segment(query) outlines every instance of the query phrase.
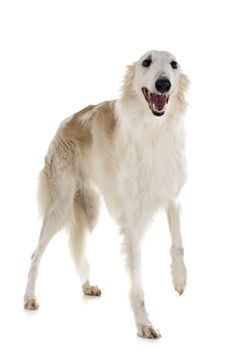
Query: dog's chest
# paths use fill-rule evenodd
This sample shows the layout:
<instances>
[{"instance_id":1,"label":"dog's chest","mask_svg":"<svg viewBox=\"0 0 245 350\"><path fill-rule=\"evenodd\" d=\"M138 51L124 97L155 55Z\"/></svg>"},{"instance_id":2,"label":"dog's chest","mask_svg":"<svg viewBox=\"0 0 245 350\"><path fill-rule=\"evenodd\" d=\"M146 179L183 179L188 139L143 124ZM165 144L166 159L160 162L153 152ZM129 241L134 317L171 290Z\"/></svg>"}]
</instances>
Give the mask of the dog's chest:
<instances>
[{"instance_id":1,"label":"dog's chest","mask_svg":"<svg viewBox=\"0 0 245 350\"><path fill-rule=\"evenodd\" d=\"M173 133L166 131L164 133L155 135L151 137L146 137L135 143L128 149L122 166L123 170L121 173L121 184L127 194L134 201L139 201L145 208L149 208L155 209L160 206L165 205L177 196L185 180L185 168L184 145L184 139L182 133Z\"/></svg>"}]
</instances>

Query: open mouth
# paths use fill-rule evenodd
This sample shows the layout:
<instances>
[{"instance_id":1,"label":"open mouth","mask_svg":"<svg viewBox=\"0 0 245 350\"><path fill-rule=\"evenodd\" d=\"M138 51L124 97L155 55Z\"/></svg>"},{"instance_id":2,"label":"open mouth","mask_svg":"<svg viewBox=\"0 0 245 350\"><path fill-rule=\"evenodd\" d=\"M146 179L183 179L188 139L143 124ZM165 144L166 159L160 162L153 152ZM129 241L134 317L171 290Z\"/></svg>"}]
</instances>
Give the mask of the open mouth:
<instances>
[{"instance_id":1,"label":"open mouth","mask_svg":"<svg viewBox=\"0 0 245 350\"><path fill-rule=\"evenodd\" d=\"M142 90L143 93L145 98L146 99L151 110L154 115L158 116L162 116L164 113L166 109L166 105L168 104L169 99L169 95L168 95L165 93L160 94L150 92L147 88L143 87Z\"/></svg>"}]
</instances>

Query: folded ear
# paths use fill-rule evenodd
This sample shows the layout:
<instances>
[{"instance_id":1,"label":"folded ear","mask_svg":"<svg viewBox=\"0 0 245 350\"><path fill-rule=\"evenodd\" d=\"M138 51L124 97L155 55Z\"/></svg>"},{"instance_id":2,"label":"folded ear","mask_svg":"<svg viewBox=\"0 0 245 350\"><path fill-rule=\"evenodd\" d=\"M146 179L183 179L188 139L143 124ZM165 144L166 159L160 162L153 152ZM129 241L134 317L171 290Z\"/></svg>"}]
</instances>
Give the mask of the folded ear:
<instances>
[{"instance_id":1,"label":"folded ear","mask_svg":"<svg viewBox=\"0 0 245 350\"><path fill-rule=\"evenodd\" d=\"M180 76L180 85L183 92L186 93L189 87L190 83L189 79L187 75L183 73L181 73Z\"/></svg>"},{"instance_id":2,"label":"folded ear","mask_svg":"<svg viewBox=\"0 0 245 350\"><path fill-rule=\"evenodd\" d=\"M185 111L187 104L186 98L186 94L188 90L190 83L189 79L187 75L183 73L180 74L179 82L179 86L177 96L178 99L181 107L181 109Z\"/></svg>"},{"instance_id":3,"label":"folded ear","mask_svg":"<svg viewBox=\"0 0 245 350\"><path fill-rule=\"evenodd\" d=\"M121 89L122 93L122 98L126 98L126 97L131 95L131 97L134 92L133 91L133 81L135 73L135 63L131 64L126 67L126 71Z\"/></svg>"}]
</instances>

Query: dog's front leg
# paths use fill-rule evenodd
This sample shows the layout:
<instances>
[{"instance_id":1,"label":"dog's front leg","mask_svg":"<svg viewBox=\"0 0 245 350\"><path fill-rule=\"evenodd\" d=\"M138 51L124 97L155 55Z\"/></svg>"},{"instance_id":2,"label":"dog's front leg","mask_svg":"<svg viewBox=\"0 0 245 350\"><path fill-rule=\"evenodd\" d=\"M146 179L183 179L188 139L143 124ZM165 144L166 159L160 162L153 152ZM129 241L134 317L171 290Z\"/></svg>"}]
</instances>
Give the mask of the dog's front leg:
<instances>
[{"instance_id":1,"label":"dog's front leg","mask_svg":"<svg viewBox=\"0 0 245 350\"><path fill-rule=\"evenodd\" d=\"M183 293L186 285L186 268L184 262L183 255L184 257L184 251L182 241L180 225L180 207L176 201L172 201L169 205L167 213L169 226L170 231L172 240L171 250L172 262L171 266L172 278L175 289L180 295Z\"/></svg>"},{"instance_id":2,"label":"dog's front leg","mask_svg":"<svg viewBox=\"0 0 245 350\"><path fill-rule=\"evenodd\" d=\"M134 315L137 328L138 336L148 338L158 338L160 335L159 331L154 327L149 319L148 314L145 307L144 297L144 293L142 285L141 270L141 254L140 239L134 229L134 232L130 230L123 230L124 238L124 251L126 258L127 266L130 278L130 292L129 296L132 308Z\"/></svg>"}]
</instances>

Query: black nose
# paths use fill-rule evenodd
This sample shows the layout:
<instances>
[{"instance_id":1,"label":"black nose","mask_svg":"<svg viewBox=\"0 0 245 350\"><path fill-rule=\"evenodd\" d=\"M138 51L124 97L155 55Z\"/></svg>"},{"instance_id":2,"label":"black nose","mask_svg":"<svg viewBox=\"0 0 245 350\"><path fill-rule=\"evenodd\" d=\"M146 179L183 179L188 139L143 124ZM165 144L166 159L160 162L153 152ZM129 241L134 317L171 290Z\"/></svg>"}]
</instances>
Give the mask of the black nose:
<instances>
[{"instance_id":1,"label":"black nose","mask_svg":"<svg viewBox=\"0 0 245 350\"><path fill-rule=\"evenodd\" d=\"M167 92L169 91L171 87L171 83L170 83L169 79L165 78L160 78L156 80L155 85L156 90L162 93Z\"/></svg>"}]
</instances>

